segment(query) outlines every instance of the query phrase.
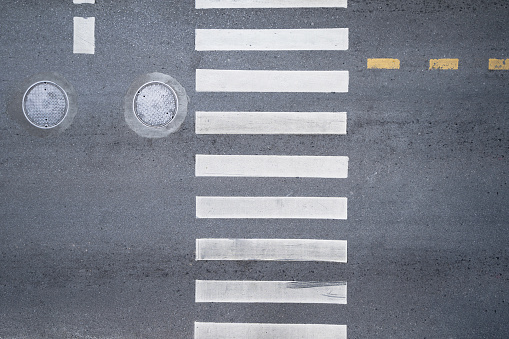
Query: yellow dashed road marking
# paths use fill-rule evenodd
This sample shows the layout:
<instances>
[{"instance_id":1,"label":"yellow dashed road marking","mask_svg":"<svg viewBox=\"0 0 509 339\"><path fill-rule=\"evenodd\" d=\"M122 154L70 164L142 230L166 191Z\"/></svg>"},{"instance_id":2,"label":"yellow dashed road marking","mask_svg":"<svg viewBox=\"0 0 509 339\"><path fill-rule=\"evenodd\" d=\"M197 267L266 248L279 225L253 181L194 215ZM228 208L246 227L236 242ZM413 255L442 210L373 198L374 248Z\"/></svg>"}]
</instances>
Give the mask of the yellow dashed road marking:
<instances>
[{"instance_id":1,"label":"yellow dashed road marking","mask_svg":"<svg viewBox=\"0 0 509 339\"><path fill-rule=\"evenodd\" d=\"M384 58L372 58L367 60L367 68L370 69L399 69L400 67L400 60L398 59Z\"/></svg>"},{"instance_id":2,"label":"yellow dashed road marking","mask_svg":"<svg viewBox=\"0 0 509 339\"><path fill-rule=\"evenodd\" d=\"M458 69L459 59L430 59L429 67L430 71L432 69L453 70L457 70Z\"/></svg>"},{"instance_id":3,"label":"yellow dashed road marking","mask_svg":"<svg viewBox=\"0 0 509 339\"><path fill-rule=\"evenodd\" d=\"M509 70L509 59L489 59L489 70Z\"/></svg>"}]
</instances>

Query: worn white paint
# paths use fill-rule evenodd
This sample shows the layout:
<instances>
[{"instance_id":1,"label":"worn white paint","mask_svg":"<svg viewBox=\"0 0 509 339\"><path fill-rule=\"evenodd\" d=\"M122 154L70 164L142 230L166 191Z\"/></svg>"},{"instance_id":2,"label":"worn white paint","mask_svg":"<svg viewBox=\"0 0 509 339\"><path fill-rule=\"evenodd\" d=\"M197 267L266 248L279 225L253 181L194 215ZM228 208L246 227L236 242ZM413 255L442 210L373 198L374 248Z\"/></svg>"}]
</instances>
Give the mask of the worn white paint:
<instances>
[{"instance_id":1,"label":"worn white paint","mask_svg":"<svg viewBox=\"0 0 509 339\"><path fill-rule=\"evenodd\" d=\"M95 4L95 0L73 0L73 3L76 4Z\"/></svg>"},{"instance_id":2,"label":"worn white paint","mask_svg":"<svg viewBox=\"0 0 509 339\"><path fill-rule=\"evenodd\" d=\"M219 8L305 8L318 7L331 8L335 7L340 8L347 8L347 0L196 0L195 5L196 9Z\"/></svg>"},{"instance_id":3,"label":"worn white paint","mask_svg":"<svg viewBox=\"0 0 509 339\"><path fill-rule=\"evenodd\" d=\"M250 51L259 50L348 50L348 28L329 28L327 29L196 29L195 34L195 49L199 51L210 51L217 50L221 51L238 50Z\"/></svg>"},{"instance_id":4,"label":"worn white paint","mask_svg":"<svg viewBox=\"0 0 509 339\"><path fill-rule=\"evenodd\" d=\"M74 17L74 27L73 48L73 52L79 54L95 54L95 18L93 17L86 18L78 17Z\"/></svg>"},{"instance_id":5,"label":"worn white paint","mask_svg":"<svg viewBox=\"0 0 509 339\"><path fill-rule=\"evenodd\" d=\"M206 69L196 69L196 92L318 92L322 93L343 92L348 92L349 76L348 71L285 71L263 70L228 70Z\"/></svg>"},{"instance_id":6,"label":"worn white paint","mask_svg":"<svg viewBox=\"0 0 509 339\"><path fill-rule=\"evenodd\" d=\"M347 219L347 198L343 197L232 197L196 196L196 218L283 218L306 219Z\"/></svg>"},{"instance_id":7,"label":"worn white paint","mask_svg":"<svg viewBox=\"0 0 509 339\"><path fill-rule=\"evenodd\" d=\"M195 176L202 176L250 177L299 177L322 178L347 178L348 174L348 157L342 156L289 156L267 155L203 155L197 154L195 164Z\"/></svg>"},{"instance_id":8,"label":"worn white paint","mask_svg":"<svg viewBox=\"0 0 509 339\"><path fill-rule=\"evenodd\" d=\"M313 261L336 262L347 263L347 241L343 240L326 240L304 239L196 239L196 260L238 260L287 261Z\"/></svg>"},{"instance_id":9,"label":"worn white paint","mask_svg":"<svg viewBox=\"0 0 509 339\"><path fill-rule=\"evenodd\" d=\"M307 282L285 281L228 281L206 280L197 280L195 285L196 291L195 298L195 302L263 303L306 303L347 304L347 286L346 282Z\"/></svg>"},{"instance_id":10,"label":"worn white paint","mask_svg":"<svg viewBox=\"0 0 509 339\"><path fill-rule=\"evenodd\" d=\"M341 135L346 134L347 124L347 112L208 112L196 111L196 117L195 130L196 134L328 134Z\"/></svg>"},{"instance_id":11,"label":"worn white paint","mask_svg":"<svg viewBox=\"0 0 509 339\"><path fill-rule=\"evenodd\" d=\"M194 338L197 339L347 339L347 325L306 324L283 324L261 323L222 323L200 322L195 322L194 331Z\"/></svg>"}]
</instances>

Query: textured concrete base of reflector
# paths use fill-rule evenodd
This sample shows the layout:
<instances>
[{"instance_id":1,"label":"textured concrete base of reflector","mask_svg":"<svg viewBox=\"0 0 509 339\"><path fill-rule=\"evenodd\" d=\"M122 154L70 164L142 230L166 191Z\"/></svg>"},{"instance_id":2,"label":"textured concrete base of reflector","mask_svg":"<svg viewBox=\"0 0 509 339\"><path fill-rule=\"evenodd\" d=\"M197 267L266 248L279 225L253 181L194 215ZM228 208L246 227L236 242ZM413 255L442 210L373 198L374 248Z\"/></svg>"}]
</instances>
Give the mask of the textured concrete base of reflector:
<instances>
[{"instance_id":1,"label":"textured concrete base of reflector","mask_svg":"<svg viewBox=\"0 0 509 339\"><path fill-rule=\"evenodd\" d=\"M11 118L23 126L26 130L32 134L43 137L60 133L70 126L77 112L76 95L74 88L64 77L56 73L42 73L30 77L22 81L13 92L7 108L7 112Z\"/></svg>"},{"instance_id":2,"label":"textured concrete base of reflector","mask_svg":"<svg viewBox=\"0 0 509 339\"><path fill-rule=\"evenodd\" d=\"M126 122L132 130L142 137L151 138L159 138L167 136L179 129L187 113L187 108L188 98L185 90L177 80L168 75L160 73L151 73L140 76L132 83L127 92L124 99L124 112ZM167 95L165 89L171 89L175 97L173 102ZM166 122L162 115L175 115ZM140 96L142 92L150 95L151 98ZM140 115L140 108L144 112L149 114Z\"/></svg>"}]
</instances>

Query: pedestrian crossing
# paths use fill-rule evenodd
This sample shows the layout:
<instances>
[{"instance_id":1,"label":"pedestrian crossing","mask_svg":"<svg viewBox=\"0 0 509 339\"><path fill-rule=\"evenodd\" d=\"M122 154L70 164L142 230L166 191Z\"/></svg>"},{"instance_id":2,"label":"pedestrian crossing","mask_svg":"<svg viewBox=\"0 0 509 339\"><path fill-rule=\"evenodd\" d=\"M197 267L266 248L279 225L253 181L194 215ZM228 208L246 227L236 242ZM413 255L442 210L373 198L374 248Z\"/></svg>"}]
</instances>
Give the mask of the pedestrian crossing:
<instances>
[{"instance_id":1,"label":"pedestrian crossing","mask_svg":"<svg viewBox=\"0 0 509 339\"><path fill-rule=\"evenodd\" d=\"M206 196L196 196L196 218L249 219L347 219L347 198L343 197L274 197L270 196L264 197L252 197Z\"/></svg>"},{"instance_id":2,"label":"pedestrian crossing","mask_svg":"<svg viewBox=\"0 0 509 339\"><path fill-rule=\"evenodd\" d=\"M297 339L347 339L347 329L345 325L306 324L271 324L249 323L224 323L196 322L194 327L195 333L195 339L277 339L275 338L284 339L288 338Z\"/></svg>"},{"instance_id":3,"label":"pedestrian crossing","mask_svg":"<svg viewBox=\"0 0 509 339\"><path fill-rule=\"evenodd\" d=\"M200 302L233 303L303 303L326 304L346 304L346 296L347 287L346 282L310 282L288 281L240 281L196 280L195 289L195 301Z\"/></svg>"},{"instance_id":4,"label":"pedestrian crossing","mask_svg":"<svg viewBox=\"0 0 509 339\"><path fill-rule=\"evenodd\" d=\"M195 133L199 135L286 135L347 135L347 113L341 110L326 112L314 112L311 105L301 112L283 111L195 111ZM345 70L291 70L287 69L232 69L196 68L195 92L216 93L234 93L239 96L245 93L349 93L349 72ZM287 154L268 155L264 154L195 154L195 177L275 178L348 179L349 158L344 154L330 156ZM196 196L196 220L277 219L330 220L347 220L347 197L330 196L251 196L247 193L241 196ZM348 28L341 27L286 29L249 29L201 28L195 29L195 50L202 52L238 51L242 53L284 51L345 51L349 48ZM196 279L195 284L195 303L239 303L322 304L347 305L347 281L202 280ZM308 261L347 264L347 240L331 239L296 239L274 238L265 239L233 238L197 238L196 243L196 261L258 261L303 262ZM221 338L284 338L347 338L347 325L195 322L194 339ZM196 9L263 8L347 8L347 0L195 0Z\"/></svg>"},{"instance_id":5,"label":"pedestrian crossing","mask_svg":"<svg viewBox=\"0 0 509 339\"><path fill-rule=\"evenodd\" d=\"M197 51L230 51L237 50L241 51L288 50L348 50L348 28L329 28L327 29L196 29L195 34L195 47Z\"/></svg>"},{"instance_id":6,"label":"pedestrian crossing","mask_svg":"<svg viewBox=\"0 0 509 339\"><path fill-rule=\"evenodd\" d=\"M300 93L339 93L348 92L349 79L349 75L348 71L291 71L269 70L233 70L211 69L196 69L196 92L252 92L275 93L289 93L293 92Z\"/></svg>"},{"instance_id":7,"label":"pedestrian crossing","mask_svg":"<svg viewBox=\"0 0 509 339\"><path fill-rule=\"evenodd\" d=\"M341 240L290 239L196 239L196 260L245 260L268 261L304 261L337 262L347 263L347 241Z\"/></svg>"},{"instance_id":8,"label":"pedestrian crossing","mask_svg":"<svg viewBox=\"0 0 509 339\"><path fill-rule=\"evenodd\" d=\"M195 161L195 176L243 177L296 177L319 178L347 178L348 174L348 157L342 156L289 156L267 155L211 155L197 154Z\"/></svg>"},{"instance_id":9,"label":"pedestrian crossing","mask_svg":"<svg viewBox=\"0 0 509 339\"><path fill-rule=\"evenodd\" d=\"M346 134L347 126L347 112L212 112L196 111L195 130L196 134L245 134L253 135L264 134L269 135L273 134L296 135L314 135L321 134L342 135Z\"/></svg>"},{"instance_id":10,"label":"pedestrian crossing","mask_svg":"<svg viewBox=\"0 0 509 339\"><path fill-rule=\"evenodd\" d=\"M221 9L230 8L315 8L319 7L336 8L347 8L347 0L196 0L195 5L196 9L206 9L217 8Z\"/></svg>"}]
</instances>

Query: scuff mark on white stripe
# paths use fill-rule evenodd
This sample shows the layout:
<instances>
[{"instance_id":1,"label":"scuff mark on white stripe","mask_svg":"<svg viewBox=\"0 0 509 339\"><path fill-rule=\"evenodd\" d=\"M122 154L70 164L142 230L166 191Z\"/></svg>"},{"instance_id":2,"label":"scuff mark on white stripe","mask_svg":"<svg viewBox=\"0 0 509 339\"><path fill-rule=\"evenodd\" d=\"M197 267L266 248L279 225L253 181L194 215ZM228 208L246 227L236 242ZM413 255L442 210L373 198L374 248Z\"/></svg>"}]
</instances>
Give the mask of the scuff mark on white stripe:
<instances>
[{"instance_id":1,"label":"scuff mark on white stripe","mask_svg":"<svg viewBox=\"0 0 509 339\"><path fill-rule=\"evenodd\" d=\"M196 154L195 175L198 176L245 177L299 177L322 178L347 178L348 174L348 157L342 156L288 156L266 155L204 155Z\"/></svg>"},{"instance_id":2,"label":"scuff mark on white stripe","mask_svg":"<svg viewBox=\"0 0 509 339\"><path fill-rule=\"evenodd\" d=\"M335 134L339 135L346 134L347 122L347 112L207 112L197 111L195 129L196 134Z\"/></svg>"},{"instance_id":3,"label":"scuff mark on white stripe","mask_svg":"<svg viewBox=\"0 0 509 339\"><path fill-rule=\"evenodd\" d=\"M300 219L347 219L347 198L343 197L232 197L196 196L196 218L280 218L285 219L289 218Z\"/></svg>"},{"instance_id":4,"label":"scuff mark on white stripe","mask_svg":"<svg viewBox=\"0 0 509 339\"><path fill-rule=\"evenodd\" d=\"M318 7L331 8L335 7L342 8L347 8L347 0L196 0L195 5L196 9L219 8L305 8Z\"/></svg>"},{"instance_id":5,"label":"scuff mark on white stripe","mask_svg":"<svg viewBox=\"0 0 509 339\"><path fill-rule=\"evenodd\" d=\"M77 54L95 54L95 18L93 17L86 18L78 17L74 17L74 27L73 52Z\"/></svg>"},{"instance_id":6,"label":"scuff mark on white stripe","mask_svg":"<svg viewBox=\"0 0 509 339\"><path fill-rule=\"evenodd\" d=\"M348 71L285 71L263 70L228 70L206 69L196 69L196 92L318 92L323 93L344 92L348 92L349 79L349 75Z\"/></svg>"},{"instance_id":7,"label":"scuff mark on white stripe","mask_svg":"<svg viewBox=\"0 0 509 339\"><path fill-rule=\"evenodd\" d=\"M218 50L222 51L235 50L243 50L247 51L262 50L348 50L348 28L330 28L328 29L196 29L195 34L195 49L199 51L209 51Z\"/></svg>"},{"instance_id":8,"label":"scuff mark on white stripe","mask_svg":"<svg viewBox=\"0 0 509 339\"><path fill-rule=\"evenodd\" d=\"M228 281L206 280L197 280L195 287L196 289L195 302L264 303L298 303L343 304L347 304L347 286L346 282L308 282L286 281Z\"/></svg>"},{"instance_id":9,"label":"scuff mark on white stripe","mask_svg":"<svg viewBox=\"0 0 509 339\"><path fill-rule=\"evenodd\" d=\"M258 323L215 323L195 322L194 331L194 338L197 339L287 339L347 339L347 325L314 324L280 324Z\"/></svg>"},{"instance_id":10,"label":"scuff mark on white stripe","mask_svg":"<svg viewBox=\"0 0 509 339\"><path fill-rule=\"evenodd\" d=\"M347 263L347 240L325 240L303 239L196 239L196 260L252 260L275 261L311 261L338 262Z\"/></svg>"}]
</instances>

